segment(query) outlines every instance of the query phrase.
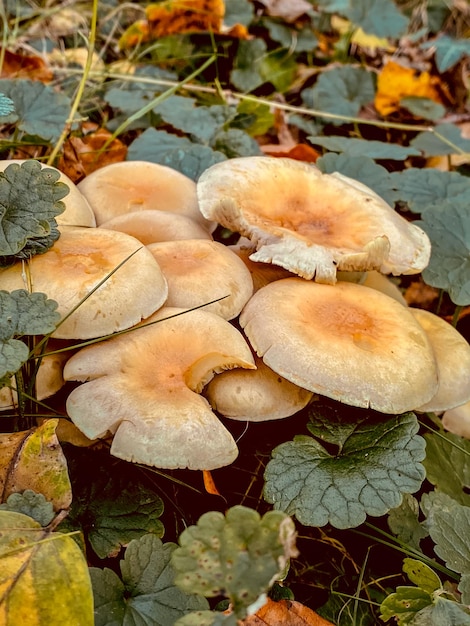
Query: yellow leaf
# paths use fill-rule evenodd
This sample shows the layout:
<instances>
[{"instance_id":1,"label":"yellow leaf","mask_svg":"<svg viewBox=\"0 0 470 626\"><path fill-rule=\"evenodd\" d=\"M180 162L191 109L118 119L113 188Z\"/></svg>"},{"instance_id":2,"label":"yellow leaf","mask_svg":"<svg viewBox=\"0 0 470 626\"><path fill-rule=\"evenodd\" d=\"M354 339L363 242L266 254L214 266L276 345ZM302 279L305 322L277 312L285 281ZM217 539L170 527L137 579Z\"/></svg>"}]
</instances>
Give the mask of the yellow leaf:
<instances>
[{"instance_id":1,"label":"yellow leaf","mask_svg":"<svg viewBox=\"0 0 470 626\"><path fill-rule=\"evenodd\" d=\"M30 489L38 493L42 493L48 501L52 502L55 511L68 508L72 500L71 486L67 469L67 464L55 432L58 424L58 419L45 420L39 427L30 430L17 433L0 435L0 501L4 502L10 494Z\"/></svg>"},{"instance_id":2,"label":"yellow leaf","mask_svg":"<svg viewBox=\"0 0 470 626\"><path fill-rule=\"evenodd\" d=\"M0 626L61 626L68 625L93 626L94 621L92 588L87 564L83 554L73 538L65 534L49 532L28 516L18 513L0 510Z\"/></svg>"},{"instance_id":3,"label":"yellow leaf","mask_svg":"<svg viewBox=\"0 0 470 626\"><path fill-rule=\"evenodd\" d=\"M390 60L384 67L378 78L377 90L374 103L376 109L381 115L386 116L400 109L400 100L405 97L410 96L428 98L438 103L442 103L442 99L439 92L439 79L430 75L428 72L418 72L412 68L405 67Z\"/></svg>"}]
</instances>

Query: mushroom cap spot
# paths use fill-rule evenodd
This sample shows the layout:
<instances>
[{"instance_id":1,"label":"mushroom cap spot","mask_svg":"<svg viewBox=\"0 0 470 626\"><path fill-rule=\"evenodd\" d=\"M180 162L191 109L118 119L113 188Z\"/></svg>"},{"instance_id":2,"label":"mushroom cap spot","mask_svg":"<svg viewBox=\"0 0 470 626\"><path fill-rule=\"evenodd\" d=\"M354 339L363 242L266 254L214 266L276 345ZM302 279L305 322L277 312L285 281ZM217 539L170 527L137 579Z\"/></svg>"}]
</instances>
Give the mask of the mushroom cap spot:
<instances>
[{"instance_id":1,"label":"mushroom cap spot","mask_svg":"<svg viewBox=\"0 0 470 626\"><path fill-rule=\"evenodd\" d=\"M408 222L371 190L347 177L323 174L316 166L287 158L253 157L241 157L216 164L202 174L197 184L200 211L208 219L215 220L224 226L251 239L258 251L251 256L253 261L271 262L308 279L315 277L318 282L334 283L337 269L350 270L363 270L374 269L395 274L420 272L428 263L430 254L430 242L425 232Z\"/></svg>"},{"instance_id":2,"label":"mushroom cap spot","mask_svg":"<svg viewBox=\"0 0 470 626\"><path fill-rule=\"evenodd\" d=\"M425 332L409 311L395 300L373 289L352 283L338 282L335 286L309 282L295 277L270 283L254 294L240 315L240 324L254 349L269 367L295 384L314 392L358 407L368 407L386 413L400 413L411 410L431 399L437 389L437 370L433 352Z\"/></svg>"},{"instance_id":3,"label":"mushroom cap spot","mask_svg":"<svg viewBox=\"0 0 470 626\"><path fill-rule=\"evenodd\" d=\"M107 165L91 173L78 184L79 190L88 200L93 210L98 226L110 219L126 213L151 209L177 213L190 217L209 231L213 230L214 226L203 217L199 210L195 182L183 174L169 167L146 161L125 161Z\"/></svg>"},{"instance_id":4,"label":"mushroom cap spot","mask_svg":"<svg viewBox=\"0 0 470 626\"><path fill-rule=\"evenodd\" d=\"M232 437L212 411L207 401L195 391L210 380L216 372L235 367L255 368L251 351L242 334L228 322L215 314L201 310L186 311L178 308L164 307L130 332L84 348L68 360L64 372L65 380L89 381L73 390L67 400L67 411L73 421L87 437L93 439L110 433L115 434L110 452L120 458L162 468L214 469L232 463L239 452Z\"/></svg>"},{"instance_id":5,"label":"mushroom cap spot","mask_svg":"<svg viewBox=\"0 0 470 626\"><path fill-rule=\"evenodd\" d=\"M29 263L29 270L34 291L42 292L58 303L58 310L64 318L85 296L103 280L103 284L90 296L58 327L53 336L57 338L89 339L102 336L131 327L164 305L168 291L166 280L152 254L136 239L123 233L96 228L92 229L65 227L60 238L46 253L34 256ZM21 288L28 288L23 275L23 265L19 262L14 265L0 270L0 288L9 291ZM119 269L106 279L109 273L133 253Z\"/></svg>"},{"instance_id":6,"label":"mushroom cap spot","mask_svg":"<svg viewBox=\"0 0 470 626\"><path fill-rule=\"evenodd\" d=\"M311 400L313 393L290 382L269 368L259 357L255 357L256 370L235 369L218 374L212 379L204 390L204 394L213 408L219 413L225 417L236 420L258 422L286 418L303 409Z\"/></svg>"},{"instance_id":7,"label":"mushroom cap spot","mask_svg":"<svg viewBox=\"0 0 470 626\"><path fill-rule=\"evenodd\" d=\"M85 197L80 191L75 183L66 175L55 167L41 163L41 167L56 170L60 175L58 181L66 184L69 188L69 192L62 200L65 206L65 210L55 218L60 230L62 226L71 226L96 227L96 222L93 210ZM0 171L4 171L8 165L13 163L22 164L27 160L6 160L0 161Z\"/></svg>"},{"instance_id":8,"label":"mushroom cap spot","mask_svg":"<svg viewBox=\"0 0 470 626\"><path fill-rule=\"evenodd\" d=\"M207 230L193 219L181 214L149 209L145 211L139 211L122 214L101 224L101 227L110 230L115 230L124 232L134 237L146 245L151 243L191 239L205 239L212 240L212 236Z\"/></svg>"},{"instance_id":9,"label":"mushroom cap spot","mask_svg":"<svg viewBox=\"0 0 470 626\"><path fill-rule=\"evenodd\" d=\"M466 339L452 326L443 319L429 311L409 307L409 310L425 331L433 349L437 364L439 384L437 392L428 402L416 409L424 412L429 411L437 412L444 411L461 405L470 400L470 346Z\"/></svg>"},{"instance_id":10,"label":"mushroom cap spot","mask_svg":"<svg viewBox=\"0 0 470 626\"><path fill-rule=\"evenodd\" d=\"M161 268L167 280L169 289L166 305L187 308L192 308L219 298L224 298L204 308L228 320L236 317L253 294L253 284L250 272L240 258L226 246L218 242L199 239L149 244L148 248Z\"/></svg>"}]
</instances>

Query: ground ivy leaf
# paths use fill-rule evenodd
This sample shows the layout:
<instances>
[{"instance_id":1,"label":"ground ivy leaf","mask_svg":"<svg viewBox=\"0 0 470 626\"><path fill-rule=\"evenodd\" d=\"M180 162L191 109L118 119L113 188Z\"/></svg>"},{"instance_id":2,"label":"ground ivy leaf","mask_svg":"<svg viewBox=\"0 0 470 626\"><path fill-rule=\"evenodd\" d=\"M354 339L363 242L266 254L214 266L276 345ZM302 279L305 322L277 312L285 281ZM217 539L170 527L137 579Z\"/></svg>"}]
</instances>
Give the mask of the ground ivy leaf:
<instances>
[{"instance_id":1,"label":"ground ivy leaf","mask_svg":"<svg viewBox=\"0 0 470 626\"><path fill-rule=\"evenodd\" d=\"M456 172L450 172L429 168L410 168L401 172L395 172L390 175L393 184L396 190L397 197L401 202L406 202L410 210L416 213L420 213L430 207L443 201L468 196L470 192L470 179Z\"/></svg>"},{"instance_id":2,"label":"ground ivy leaf","mask_svg":"<svg viewBox=\"0 0 470 626\"><path fill-rule=\"evenodd\" d=\"M53 508L52 502L47 501L43 494L36 493L32 490L28 489L21 493L12 493L7 499L6 503L0 505L0 509L21 513L30 517L39 523L42 527L46 527L51 522L55 515Z\"/></svg>"},{"instance_id":3,"label":"ground ivy leaf","mask_svg":"<svg viewBox=\"0 0 470 626\"><path fill-rule=\"evenodd\" d=\"M270 82L278 92L283 93L287 91L293 82L298 69L295 59L289 50L280 50L276 51L271 51L262 58L259 69L260 74L264 82Z\"/></svg>"},{"instance_id":4,"label":"ground ivy leaf","mask_svg":"<svg viewBox=\"0 0 470 626\"><path fill-rule=\"evenodd\" d=\"M179 171L196 181L202 172L212 165L226 159L225 155L206 146L193 143L184 137L179 137L163 131L158 131L153 128L149 128L130 144L127 156L128 160L143 160L168 166Z\"/></svg>"},{"instance_id":5,"label":"ground ivy leaf","mask_svg":"<svg viewBox=\"0 0 470 626\"><path fill-rule=\"evenodd\" d=\"M254 8L252 3L247 0L230 0L230 2L225 3L225 7L224 24L229 27L234 27L237 23L248 27L254 17Z\"/></svg>"},{"instance_id":6,"label":"ground ivy leaf","mask_svg":"<svg viewBox=\"0 0 470 626\"><path fill-rule=\"evenodd\" d=\"M410 156L419 156L420 152L413 148L379 141L333 136L326 137L322 136L309 136L308 139L312 144L324 147L331 152L338 152L343 153L348 156L359 157L365 156L371 159L405 160Z\"/></svg>"},{"instance_id":7,"label":"ground ivy leaf","mask_svg":"<svg viewBox=\"0 0 470 626\"><path fill-rule=\"evenodd\" d=\"M444 211L443 205L434 205L422 213L421 220L416 222L428 235L431 241L431 255L429 263L423 272L423 278L427 284L448 291L451 300L458 305L465 305L470 304L470 217L467 206L456 203L449 202Z\"/></svg>"},{"instance_id":8,"label":"ground ivy leaf","mask_svg":"<svg viewBox=\"0 0 470 626\"><path fill-rule=\"evenodd\" d=\"M275 122L275 118L268 105L254 101L246 100L241 100L237 107L237 114L230 124L230 128L237 128L246 132L251 136L255 137L267 133L273 126Z\"/></svg>"},{"instance_id":9,"label":"ground ivy leaf","mask_svg":"<svg viewBox=\"0 0 470 626\"><path fill-rule=\"evenodd\" d=\"M268 19L264 19L263 24L268 29L270 38L274 41L279 42L285 48L298 53L303 52L310 52L314 50L318 44L318 40L312 30L311 26L307 25L300 30L295 29L282 23Z\"/></svg>"},{"instance_id":10,"label":"ground ivy leaf","mask_svg":"<svg viewBox=\"0 0 470 626\"><path fill-rule=\"evenodd\" d=\"M196 612L191 612L176 621L174 626L236 626L240 623L233 613L226 615L219 612L211 611L200 611Z\"/></svg>"},{"instance_id":11,"label":"ground ivy leaf","mask_svg":"<svg viewBox=\"0 0 470 626\"><path fill-rule=\"evenodd\" d=\"M338 528L352 528L362 523L367 515L380 516L400 504L403 493L412 493L418 490L425 476L424 469L420 462L425 456L425 441L418 435L418 423L415 414L409 413L381 421L359 421L357 428L343 444L341 454L331 455L317 440L300 435L292 441L280 445L273 452L272 458L266 467L264 496L266 500L287 513L295 515L300 522L309 526L322 526L329 523Z\"/></svg>"},{"instance_id":12,"label":"ground ivy leaf","mask_svg":"<svg viewBox=\"0 0 470 626\"><path fill-rule=\"evenodd\" d=\"M2 93L0 93L0 116L7 116L12 113L14 112L14 102L9 98Z\"/></svg>"},{"instance_id":13,"label":"ground ivy leaf","mask_svg":"<svg viewBox=\"0 0 470 626\"><path fill-rule=\"evenodd\" d=\"M8 339L4 339L0 341L0 378L6 377L8 378L17 372L27 360L29 355L28 347L21 341L13 338Z\"/></svg>"},{"instance_id":14,"label":"ground ivy leaf","mask_svg":"<svg viewBox=\"0 0 470 626\"><path fill-rule=\"evenodd\" d=\"M404 494L402 502L400 506L390 510L388 517L388 524L391 531L400 541L409 546L416 549L420 549L420 540L429 535L428 532L418 520L419 510L419 505L417 500L409 494Z\"/></svg>"},{"instance_id":15,"label":"ground ivy leaf","mask_svg":"<svg viewBox=\"0 0 470 626\"><path fill-rule=\"evenodd\" d=\"M421 151L425 157L456 154L460 151L466 153L470 153L470 139L462 138L461 129L456 125L447 123L439 125L435 128L435 132L425 131L418 134L410 143L410 145ZM441 135L442 139L438 136Z\"/></svg>"},{"instance_id":16,"label":"ground ivy leaf","mask_svg":"<svg viewBox=\"0 0 470 626\"><path fill-rule=\"evenodd\" d=\"M349 117L357 117L361 107L374 99L375 89L373 74L364 69L352 66L339 66L321 73L314 87L304 89L301 94L303 100L306 106L313 109ZM344 120L335 120L328 121L334 124L343 124Z\"/></svg>"},{"instance_id":17,"label":"ground ivy leaf","mask_svg":"<svg viewBox=\"0 0 470 626\"><path fill-rule=\"evenodd\" d=\"M448 568L460 574L470 575L470 507L456 503L449 510L437 509L428 520L429 532L431 537L435 544L434 550L439 557L445 562ZM469 604L470 598L462 598L463 604Z\"/></svg>"},{"instance_id":18,"label":"ground ivy leaf","mask_svg":"<svg viewBox=\"0 0 470 626\"><path fill-rule=\"evenodd\" d=\"M470 41L467 39L457 39L446 35L442 35L434 40L423 43L420 47L423 49L434 49L436 65L440 73L444 72L451 68L459 61L466 56L470 56Z\"/></svg>"},{"instance_id":19,"label":"ground ivy leaf","mask_svg":"<svg viewBox=\"0 0 470 626\"><path fill-rule=\"evenodd\" d=\"M234 68L231 72L230 77L231 81L236 88L243 92L249 93L265 82L265 80L260 72L262 62L267 50L266 44L261 38L257 38L250 40L240 40L238 49L234 64Z\"/></svg>"},{"instance_id":20,"label":"ground ivy leaf","mask_svg":"<svg viewBox=\"0 0 470 626\"><path fill-rule=\"evenodd\" d=\"M37 335L52 333L60 319L60 315L56 310L58 305L56 301L48 299L46 295L40 292L31 293L22 289L11 292L0 290L0 339L7 339L14 336Z\"/></svg>"},{"instance_id":21,"label":"ground ivy leaf","mask_svg":"<svg viewBox=\"0 0 470 626\"><path fill-rule=\"evenodd\" d=\"M95 601L95 626L126 626L132 624L146 626L172 626L179 617L192 610L204 610L208 608L208 602L200 595L183 593L174 583L174 571L170 562L173 551L177 548L176 544L169 543L163 544L155 535L144 535L140 539L132 541L127 548L123 559L120 563L122 582L111 570L94 568L90 570Z\"/></svg>"},{"instance_id":22,"label":"ground ivy leaf","mask_svg":"<svg viewBox=\"0 0 470 626\"><path fill-rule=\"evenodd\" d=\"M37 81L16 78L11 80L7 79L0 80L0 91L14 102L17 128L25 133L36 136L53 143L58 140L68 118L72 102L66 95L57 92L50 86Z\"/></svg>"},{"instance_id":23,"label":"ground ivy leaf","mask_svg":"<svg viewBox=\"0 0 470 626\"><path fill-rule=\"evenodd\" d=\"M406 108L415 116L434 121L441 119L445 115L446 111L444 106L428 98L413 96L408 96L400 99L400 106Z\"/></svg>"},{"instance_id":24,"label":"ground ivy leaf","mask_svg":"<svg viewBox=\"0 0 470 626\"><path fill-rule=\"evenodd\" d=\"M397 198L397 194L393 180L390 173L383 167L377 164L370 158L366 156L356 157L344 154L339 154L328 153L317 160L316 164L322 172L330 174L336 171L344 175L359 181L368 186L392 206L393 206Z\"/></svg>"},{"instance_id":25,"label":"ground ivy leaf","mask_svg":"<svg viewBox=\"0 0 470 626\"><path fill-rule=\"evenodd\" d=\"M436 488L449 496L462 505L470 506L470 497L466 492L470 482L470 441L449 433L443 434L425 434L426 446L426 458L424 462L427 478Z\"/></svg>"},{"instance_id":26,"label":"ground ivy leaf","mask_svg":"<svg viewBox=\"0 0 470 626\"><path fill-rule=\"evenodd\" d=\"M405 32L408 24L408 19L400 12L395 3L388 0L356 0L353 2L349 2L347 8L341 12L355 24L362 28L364 32L373 34L379 37L388 37L397 38Z\"/></svg>"},{"instance_id":27,"label":"ground ivy leaf","mask_svg":"<svg viewBox=\"0 0 470 626\"><path fill-rule=\"evenodd\" d=\"M234 128L230 128L227 130L221 130L216 134L211 143L211 148L224 154L229 158L252 156L261 155L263 154L257 142L247 133L241 130Z\"/></svg>"}]
</instances>

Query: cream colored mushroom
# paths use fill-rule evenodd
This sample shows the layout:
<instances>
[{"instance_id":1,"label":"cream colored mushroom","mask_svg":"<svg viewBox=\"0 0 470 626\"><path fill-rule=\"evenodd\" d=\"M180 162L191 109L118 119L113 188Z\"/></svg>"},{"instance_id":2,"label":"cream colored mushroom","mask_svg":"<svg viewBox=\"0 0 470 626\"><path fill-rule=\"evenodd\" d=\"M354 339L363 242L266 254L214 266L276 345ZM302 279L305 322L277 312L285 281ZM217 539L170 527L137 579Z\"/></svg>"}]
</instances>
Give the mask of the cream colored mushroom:
<instances>
[{"instance_id":1,"label":"cream colored mushroom","mask_svg":"<svg viewBox=\"0 0 470 626\"><path fill-rule=\"evenodd\" d=\"M67 412L73 421L87 437L92 439L114 433L111 453L119 458L162 468L214 469L232 463L238 454L235 441L213 412L208 403L199 393L216 372L235 367L255 368L253 357L243 335L228 322L215 314L202 310L186 311L165 306L146 321L159 323L139 327L127 333L82 349L67 362L64 373L65 380L87 381L72 391L67 400Z\"/></svg>"},{"instance_id":2,"label":"cream colored mushroom","mask_svg":"<svg viewBox=\"0 0 470 626\"><path fill-rule=\"evenodd\" d=\"M425 331L432 346L437 363L439 384L437 392L428 402L415 408L420 411L425 411L439 412L454 408L470 401L470 346L466 340L456 329L443 319L429 311L410 307L409 310Z\"/></svg>"},{"instance_id":3,"label":"cream colored mushroom","mask_svg":"<svg viewBox=\"0 0 470 626\"><path fill-rule=\"evenodd\" d=\"M255 357L256 370L235 369L217 374L209 383L203 393L213 408L223 416L235 420L257 422L280 419L291 416L305 407L312 400L313 393L290 382L269 368L259 357Z\"/></svg>"},{"instance_id":4,"label":"cream colored mushroom","mask_svg":"<svg viewBox=\"0 0 470 626\"><path fill-rule=\"evenodd\" d=\"M323 174L313 165L286 158L254 157L240 157L213 165L202 174L197 184L200 210L207 219L216 220L225 227L240 233L252 241L257 251L250 256L252 260L276 264L305 278L325 283L335 283L337 270L359 271L373 269L392 274L411 274L420 272L428 264L430 253L430 242L425 232L402 217L370 189L344 176L333 174Z\"/></svg>"},{"instance_id":5,"label":"cream colored mushroom","mask_svg":"<svg viewBox=\"0 0 470 626\"><path fill-rule=\"evenodd\" d=\"M368 407L386 413L400 413L412 410L430 400L438 389L437 368L432 348L424 330L407 308L380 292L354 283L342 282L334 286L311 282L298 278L290 278L271 283L256 292L247 304L239 318L240 324L254 349L269 367L295 384L316 393L359 407Z\"/></svg>"},{"instance_id":6,"label":"cream colored mushroom","mask_svg":"<svg viewBox=\"0 0 470 626\"><path fill-rule=\"evenodd\" d=\"M40 163L42 168L49 168L55 171L60 175L58 181L66 184L69 188L69 192L62 200L65 206L65 210L55 218L60 230L62 226L77 226L92 227L96 226L95 216L89 203L72 180L62 172L54 167ZM0 171L4 171L9 164L22 164L26 160L4 160L0 162Z\"/></svg>"},{"instance_id":7,"label":"cream colored mushroom","mask_svg":"<svg viewBox=\"0 0 470 626\"><path fill-rule=\"evenodd\" d=\"M102 223L101 227L110 230L115 230L124 232L134 237L146 245L152 243L191 239L203 239L212 240L211 234L202 226L193 219L183 215L168 212L148 209L150 210L126 213Z\"/></svg>"},{"instance_id":8,"label":"cream colored mushroom","mask_svg":"<svg viewBox=\"0 0 470 626\"><path fill-rule=\"evenodd\" d=\"M296 275L277 265L253 261L250 257L256 251L251 247L246 247L242 244L237 244L228 246L245 264L249 271L252 277L254 292L258 291L262 287L271 282L285 278L292 277Z\"/></svg>"},{"instance_id":9,"label":"cream colored mushroom","mask_svg":"<svg viewBox=\"0 0 470 626\"><path fill-rule=\"evenodd\" d=\"M442 417L442 424L445 429L452 433L470 440L470 400L464 404L445 411Z\"/></svg>"},{"instance_id":10,"label":"cream colored mushroom","mask_svg":"<svg viewBox=\"0 0 470 626\"><path fill-rule=\"evenodd\" d=\"M168 288L165 278L153 255L136 239L120 232L94 229L64 227L61 237L46 253L34 256L27 264L19 262L12 266L0 270L0 289L11 291L21 288L46 293L48 297L58 302L58 310L64 320L52 335L57 338L89 339L102 336L131 327L161 307L167 298ZM78 306L81 302L95 287L99 288ZM69 317L65 318L77 305L78 307ZM116 270L120 263L124 264Z\"/></svg>"},{"instance_id":11,"label":"cream colored mushroom","mask_svg":"<svg viewBox=\"0 0 470 626\"><path fill-rule=\"evenodd\" d=\"M97 224L100 225L104 222L125 213L147 210L160 210L185 215L192 218L210 232L214 229L215 224L206 220L199 210L195 182L181 173L169 167L145 161L126 161L107 165L90 174L78 184L79 190L88 200L94 212Z\"/></svg>"},{"instance_id":12,"label":"cream colored mushroom","mask_svg":"<svg viewBox=\"0 0 470 626\"><path fill-rule=\"evenodd\" d=\"M218 242L199 239L181 241L153 243L147 246L164 273L168 283L168 291L167 306L190 308L218 299L224 298L204 308L228 320L235 318L240 312L253 293L253 284L250 272L238 256L227 247Z\"/></svg>"}]
</instances>

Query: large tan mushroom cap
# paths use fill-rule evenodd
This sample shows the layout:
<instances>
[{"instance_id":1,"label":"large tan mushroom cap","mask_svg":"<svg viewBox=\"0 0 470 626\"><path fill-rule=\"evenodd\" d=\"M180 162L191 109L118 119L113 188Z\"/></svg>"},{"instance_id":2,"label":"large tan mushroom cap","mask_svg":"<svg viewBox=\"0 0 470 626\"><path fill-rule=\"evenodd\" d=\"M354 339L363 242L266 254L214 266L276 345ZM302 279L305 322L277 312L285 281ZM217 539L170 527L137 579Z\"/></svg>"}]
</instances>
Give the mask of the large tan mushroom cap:
<instances>
[{"instance_id":1,"label":"large tan mushroom cap","mask_svg":"<svg viewBox=\"0 0 470 626\"><path fill-rule=\"evenodd\" d=\"M277 265L253 261L250 257L256 251L251 247L246 247L242 244L238 244L227 246L231 250L243 261L250 272L253 283L254 293L262 287L271 282L285 278L292 277L296 275Z\"/></svg>"},{"instance_id":2,"label":"large tan mushroom cap","mask_svg":"<svg viewBox=\"0 0 470 626\"><path fill-rule=\"evenodd\" d=\"M183 241L154 243L148 246L162 270L167 280L169 289L166 305L187 308L203 305L218 298L222 299L204 308L213 312L228 320L236 317L253 293L253 284L250 272L238 256L224 245L214 241L196 239Z\"/></svg>"},{"instance_id":3,"label":"large tan mushroom cap","mask_svg":"<svg viewBox=\"0 0 470 626\"><path fill-rule=\"evenodd\" d=\"M420 411L432 411L439 412L454 408L463 404L470 400L470 346L464 337L450 324L438 316L426 310L411 308L409 310L425 331L433 348L437 364L439 385L437 392L428 402L416 408Z\"/></svg>"},{"instance_id":4,"label":"large tan mushroom cap","mask_svg":"<svg viewBox=\"0 0 470 626\"><path fill-rule=\"evenodd\" d=\"M75 184L69 177L54 167L40 163L42 168L48 168L54 170L60 174L58 181L66 184L69 188L69 193L62 200L65 206L65 211L56 217L56 221L59 226L81 226L92 227L96 226L95 216L91 207L86 198L84 197ZM4 171L8 165L16 163L21 165L26 160L5 160L0 162L0 171Z\"/></svg>"},{"instance_id":5,"label":"large tan mushroom cap","mask_svg":"<svg viewBox=\"0 0 470 626\"><path fill-rule=\"evenodd\" d=\"M433 351L425 332L408 309L389 297L375 290L357 284L344 282L334 286L305 281L299 278L290 278L271 283L257 292L246 305L240 317L240 323L252 346L269 367L295 384L314 392L358 407L368 407L386 413L400 413L412 410L430 400L437 390L437 371Z\"/></svg>"},{"instance_id":6,"label":"large tan mushroom cap","mask_svg":"<svg viewBox=\"0 0 470 626\"><path fill-rule=\"evenodd\" d=\"M191 218L208 230L213 230L214 225L206 220L199 211L195 182L181 173L169 167L145 161L126 161L107 165L90 174L78 184L79 190L88 200L94 212L97 224L100 225L104 222L125 213L147 210L160 210L185 215Z\"/></svg>"},{"instance_id":7,"label":"large tan mushroom cap","mask_svg":"<svg viewBox=\"0 0 470 626\"><path fill-rule=\"evenodd\" d=\"M243 157L225 161L212 166L201 175L197 185L200 210L207 219L218 221L222 225L251 239L257 250L250 258L255 261L271 262L308 279L314 278L318 282L335 283L337 270L358 271L376 269L383 273L404 274L418 273L429 263L430 243L426 233L416 226L406 221L372 190L344 176L324 174L315 166L287 158Z\"/></svg>"},{"instance_id":8,"label":"large tan mushroom cap","mask_svg":"<svg viewBox=\"0 0 470 626\"><path fill-rule=\"evenodd\" d=\"M134 237L146 245L152 243L191 239L203 239L212 240L211 234L202 226L193 219L183 215L168 212L148 209L150 210L126 213L111 219L101 224L101 227L110 230L115 230L126 233Z\"/></svg>"},{"instance_id":9,"label":"large tan mushroom cap","mask_svg":"<svg viewBox=\"0 0 470 626\"><path fill-rule=\"evenodd\" d=\"M452 433L470 440L470 401L469 401L462 405L445 411L442 417L442 424L445 429Z\"/></svg>"},{"instance_id":10,"label":"large tan mushroom cap","mask_svg":"<svg viewBox=\"0 0 470 626\"><path fill-rule=\"evenodd\" d=\"M256 370L235 369L217 374L209 383L204 391L205 396L216 411L225 417L235 420L257 422L286 418L303 409L311 400L313 393L290 382L269 368L259 357L255 357Z\"/></svg>"},{"instance_id":11,"label":"large tan mushroom cap","mask_svg":"<svg viewBox=\"0 0 470 626\"><path fill-rule=\"evenodd\" d=\"M123 261L130 256L128 260L118 269L58 327L53 336L58 338L88 339L102 336L131 327L150 315L164 304L168 291L166 280L152 254L136 239L123 233L101 229L87 229L66 227L58 241L46 253L34 256L28 264L29 270L20 262L10 267L0 270L0 288L9 291L22 288L29 289L28 272L31 277L32 290L45 293L58 303L58 310L63 318Z\"/></svg>"},{"instance_id":12,"label":"large tan mushroom cap","mask_svg":"<svg viewBox=\"0 0 470 626\"><path fill-rule=\"evenodd\" d=\"M228 322L216 315L202 310L187 311L165 307L146 321L164 320L82 349L68 361L64 373L66 380L89 381L72 391L67 401L67 410L74 423L91 439L104 436L109 432L114 434L111 453L120 458L162 468L214 469L232 463L239 452L232 437L212 411L206 399L198 394L216 372L235 367L254 368L253 357L243 335ZM178 313L177 317L167 318Z\"/></svg>"}]
</instances>

